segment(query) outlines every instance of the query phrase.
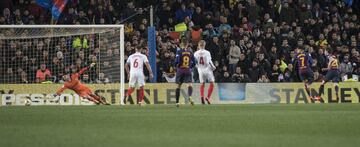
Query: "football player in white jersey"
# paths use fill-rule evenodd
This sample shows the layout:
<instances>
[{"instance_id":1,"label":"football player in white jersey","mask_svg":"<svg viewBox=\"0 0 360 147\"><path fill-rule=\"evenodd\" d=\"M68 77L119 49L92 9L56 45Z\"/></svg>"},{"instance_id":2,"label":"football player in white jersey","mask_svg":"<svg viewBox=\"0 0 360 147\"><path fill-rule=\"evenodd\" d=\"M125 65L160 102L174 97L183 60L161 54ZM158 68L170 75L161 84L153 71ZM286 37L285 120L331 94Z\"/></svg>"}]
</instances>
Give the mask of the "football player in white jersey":
<instances>
[{"instance_id":1,"label":"football player in white jersey","mask_svg":"<svg viewBox=\"0 0 360 147\"><path fill-rule=\"evenodd\" d=\"M210 52L206 50L205 49L206 42L204 40L200 40L198 44L198 49L194 54L196 61L196 66L198 70L200 83L200 90L201 100L202 104L205 104L205 99L209 105L210 104L211 96L214 87L214 83L215 79L213 74L213 70L217 69L216 68L213 63L212 60ZM208 89L208 93L206 98L204 98L204 93L205 83L206 81L210 82L210 85Z\"/></svg>"},{"instance_id":2,"label":"football player in white jersey","mask_svg":"<svg viewBox=\"0 0 360 147\"><path fill-rule=\"evenodd\" d=\"M136 48L136 52L128 57L125 67L129 81L129 87L124 99L124 103L126 103L126 98L131 95L134 90L135 90L135 86L138 85L140 89L138 99L138 104L141 105L144 98L144 94L145 78L143 70L143 65L145 64L149 72L149 77L152 78L153 78L153 74L147 58L145 55L140 53L141 47L137 47L139 48Z\"/></svg>"}]
</instances>

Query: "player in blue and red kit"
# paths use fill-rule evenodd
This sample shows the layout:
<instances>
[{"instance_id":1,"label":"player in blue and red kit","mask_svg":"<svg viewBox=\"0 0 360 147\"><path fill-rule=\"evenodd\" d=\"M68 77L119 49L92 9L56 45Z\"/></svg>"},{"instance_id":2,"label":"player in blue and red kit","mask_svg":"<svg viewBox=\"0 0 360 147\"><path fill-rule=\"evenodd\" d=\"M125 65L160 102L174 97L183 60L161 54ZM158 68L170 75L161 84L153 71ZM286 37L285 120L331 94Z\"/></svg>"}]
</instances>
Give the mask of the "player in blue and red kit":
<instances>
[{"instance_id":1,"label":"player in blue and red kit","mask_svg":"<svg viewBox=\"0 0 360 147\"><path fill-rule=\"evenodd\" d=\"M316 97L317 100L321 99L321 95L324 94L324 86L328 81L332 81L334 84L336 96L336 97L339 102L339 96L338 91L339 93L339 88L338 84L340 80L340 76L339 63L338 59L336 55L337 54L333 54L328 56L329 61L328 63L328 67L323 69L323 71L327 71L327 73L325 77L325 80L323 80L321 85L319 89L319 96Z\"/></svg>"},{"instance_id":2,"label":"player in blue and red kit","mask_svg":"<svg viewBox=\"0 0 360 147\"><path fill-rule=\"evenodd\" d=\"M312 98L313 100L313 96L311 95L310 88L309 88L312 83L314 80L313 76L313 72L311 68L312 63L313 65L313 60L310 54L304 51L303 49L299 48L298 47L297 52L295 63L298 68L298 71L300 79L305 83L305 89L311 100Z\"/></svg>"},{"instance_id":3,"label":"player in blue and red kit","mask_svg":"<svg viewBox=\"0 0 360 147\"><path fill-rule=\"evenodd\" d=\"M187 46L186 44L184 49L178 48L176 55L175 63L176 69L176 82L178 86L177 85L176 92L176 106L179 107L179 101L181 85L184 83L187 83L188 90L189 102L193 105L194 103L191 98L193 89L191 84L192 82L192 69L195 65L195 59L193 54L188 48L188 44Z\"/></svg>"}]
</instances>

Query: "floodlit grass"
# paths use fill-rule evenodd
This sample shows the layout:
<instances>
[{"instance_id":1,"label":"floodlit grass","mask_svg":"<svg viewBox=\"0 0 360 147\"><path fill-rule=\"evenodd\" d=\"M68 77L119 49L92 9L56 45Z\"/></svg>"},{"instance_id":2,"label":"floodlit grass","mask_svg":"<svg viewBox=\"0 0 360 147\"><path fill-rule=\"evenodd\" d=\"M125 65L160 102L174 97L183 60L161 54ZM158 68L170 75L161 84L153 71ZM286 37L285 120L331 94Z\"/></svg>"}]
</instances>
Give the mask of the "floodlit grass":
<instances>
[{"instance_id":1,"label":"floodlit grass","mask_svg":"<svg viewBox=\"0 0 360 147\"><path fill-rule=\"evenodd\" d=\"M42 147L69 146L84 147L101 146L105 147L118 146L132 146L155 147L163 146L176 147L196 146L217 147L223 146L250 147L302 147L306 146L329 147L337 147L360 146L360 108L359 104L259 104L257 105L234 105L188 106L182 105L179 109L172 105L147 105L142 107L134 106L44 106L18 107L0 107L0 147L25 146Z\"/></svg>"}]
</instances>

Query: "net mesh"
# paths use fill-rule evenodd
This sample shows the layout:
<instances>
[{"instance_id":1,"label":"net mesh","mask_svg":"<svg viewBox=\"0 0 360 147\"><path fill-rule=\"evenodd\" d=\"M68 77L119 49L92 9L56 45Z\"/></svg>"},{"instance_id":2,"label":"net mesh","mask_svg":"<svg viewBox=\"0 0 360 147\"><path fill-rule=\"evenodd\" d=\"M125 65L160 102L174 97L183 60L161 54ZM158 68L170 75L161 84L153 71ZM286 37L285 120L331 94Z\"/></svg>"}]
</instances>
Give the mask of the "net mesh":
<instances>
[{"instance_id":1,"label":"net mesh","mask_svg":"<svg viewBox=\"0 0 360 147\"><path fill-rule=\"evenodd\" d=\"M95 67L85 72L80 78L83 83L109 83L120 82L120 28L0 28L0 56L1 60L0 73L0 83L62 83L62 76L63 74L76 72L92 63L96 63Z\"/></svg>"}]
</instances>

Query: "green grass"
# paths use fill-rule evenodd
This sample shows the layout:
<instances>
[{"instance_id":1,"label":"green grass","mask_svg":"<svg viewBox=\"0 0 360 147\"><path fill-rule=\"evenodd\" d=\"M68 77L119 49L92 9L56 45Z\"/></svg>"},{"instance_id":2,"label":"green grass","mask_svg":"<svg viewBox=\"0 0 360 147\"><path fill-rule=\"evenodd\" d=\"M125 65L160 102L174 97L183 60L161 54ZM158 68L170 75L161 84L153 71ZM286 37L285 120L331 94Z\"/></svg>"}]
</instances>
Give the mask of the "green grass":
<instances>
[{"instance_id":1,"label":"green grass","mask_svg":"<svg viewBox=\"0 0 360 147\"><path fill-rule=\"evenodd\" d=\"M48 106L16 107L0 107L0 147L25 146L42 147L69 146L84 147L101 146L105 147L118 146L133 146L154 147L165 146L178 147L195 146L218 147L222 146L267 147L302 147L306 146L329 147L337 147L360 146L360 105L356 104L277 104L271 105L239 105L183 106L178 109L171 105L148 105L143 107L131 106L120 107L116 106Z\"/></svg>"}]
</instances>

